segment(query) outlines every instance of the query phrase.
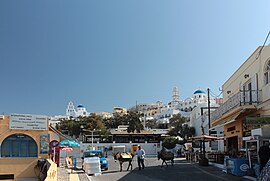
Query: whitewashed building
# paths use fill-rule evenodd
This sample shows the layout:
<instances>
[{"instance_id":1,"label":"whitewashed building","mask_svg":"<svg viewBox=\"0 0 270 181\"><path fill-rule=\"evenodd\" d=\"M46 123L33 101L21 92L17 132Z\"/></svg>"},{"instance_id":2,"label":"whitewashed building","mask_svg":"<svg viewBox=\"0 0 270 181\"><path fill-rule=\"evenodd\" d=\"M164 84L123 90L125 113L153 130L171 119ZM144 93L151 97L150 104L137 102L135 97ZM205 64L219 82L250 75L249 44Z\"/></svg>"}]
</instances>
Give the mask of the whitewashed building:
<instances>
[{"instance_id":1,"label":"whitewashed building","mask_svg":"<svg viewBox=\"0 0 270 181\"><path fill-rule=\"evenodd\" d=\"M199 119L201 115L201 107L207 107L208 101L208 97L206 93L204 91L200 90L196 90L191 97L186 98L185 100L181 100L179 94L178 88L174 87L173 89L172 100L168 105L161 108L160 113L155 115L155 117L154 118L158 121L156 122L162 124L169 123L169 119L173 117L173 115L177 114L181 114L181 116L185 117L190 119L189 126L195 127L197 124L195 126L196 121L195 120ZM210 102L211 107L218 107L217 100L218 99L212 99L211 97Z\"/></svg>"},{"instance_id":2,"label":"whitewashed building","mask_svg":"<svg viewBox=\"0 0 270 181\"><path fill-rule=\"evenodd\" d=\"M86 117L84 116L89 116L90 114L83 105L78 105L76 109L75 108L75 107L72 101L70 101L67 106L66 111L66 116L71 117L77 118L77 117L81 116Z\"/></svg>"},{"instance_id":3,"label":"whitewashed building","mask_svg":"<svg viewBox=\"0 0 270 181\"><path fill-rule=\"evenodd\" d=\"M155 102L157 103L145 103L137 104L137 105L130 108L128 109L131 111L138 111L138 112L143 114L144 115L144 119L146 120L150 120L154 119L154 116L159 113L160 113L160 112L163 107L163 103L160 101Z\"/></svg>"}]
</instances>

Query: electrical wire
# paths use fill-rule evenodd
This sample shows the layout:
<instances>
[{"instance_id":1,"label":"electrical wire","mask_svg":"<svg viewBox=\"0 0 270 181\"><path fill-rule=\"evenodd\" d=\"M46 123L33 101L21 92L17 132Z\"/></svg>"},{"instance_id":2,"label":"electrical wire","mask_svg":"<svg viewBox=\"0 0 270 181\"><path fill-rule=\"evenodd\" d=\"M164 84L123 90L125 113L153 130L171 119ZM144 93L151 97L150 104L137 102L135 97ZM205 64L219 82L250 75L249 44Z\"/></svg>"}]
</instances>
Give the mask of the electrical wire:
<instances>
[{"instance_id":1,"label":"electrical wire","mask_svg":"<svg viewBox=\"0 0 270 181\"><path fill-rule=\"evenodd\" d=\"M222 92L221 91L219 95L217 95L213 92L210 90L210 92L211 96L217 98L221 96Z\"/></svg>"},{"instance_id":2,"label":"electrical wire","mask_svg":"<svg viewBox=\"0 0 270 181\"><path fill-rule=\"evenodd\" d=\"M262 51L268 39L270 32L270 31L269 31L263 45L260 50L258 56L256 57L256 61L258 59L261 54Z\"/></svg>"}]
</instances>

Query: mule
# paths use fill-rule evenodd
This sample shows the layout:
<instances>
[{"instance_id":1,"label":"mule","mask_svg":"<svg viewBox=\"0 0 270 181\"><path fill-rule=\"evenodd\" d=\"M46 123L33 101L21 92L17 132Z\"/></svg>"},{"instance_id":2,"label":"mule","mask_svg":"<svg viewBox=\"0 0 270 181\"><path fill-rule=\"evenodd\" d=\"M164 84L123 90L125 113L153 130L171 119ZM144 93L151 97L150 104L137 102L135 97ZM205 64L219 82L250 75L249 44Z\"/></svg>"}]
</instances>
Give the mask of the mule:
<instances>
[{"instance_id":1,"label":"mule","mask_svg":"<svg viewBox=\"0 0 270 181\"><path fill-rule=\"evenodd\" d=\"M163 167L164 162L167 166L168 168L168 165L166 161L167 160L169 161L170 160L173 167L174 161L174 154L172 152L168 152L164 150L161 150L161 152L158 152L158 160L162 159L163 161L161 167Z\"/></svg>"},{"instance_id":2,"label":"mule","mask_svg":"<svg viewBox=\"0 0 270 181\"><path fill-rule=\"evenodd\" d=\"M118 160L120 165L120 173L122 170L122 165L124 162L128 162L129 163L128 165L127 172L131 166L131 171L132 169L132 165L133 155L131 153L127 152L122 152L124 153L116 152L118 153L114 154L114 157L115 161Z\"/></svg>"}]
</instances>

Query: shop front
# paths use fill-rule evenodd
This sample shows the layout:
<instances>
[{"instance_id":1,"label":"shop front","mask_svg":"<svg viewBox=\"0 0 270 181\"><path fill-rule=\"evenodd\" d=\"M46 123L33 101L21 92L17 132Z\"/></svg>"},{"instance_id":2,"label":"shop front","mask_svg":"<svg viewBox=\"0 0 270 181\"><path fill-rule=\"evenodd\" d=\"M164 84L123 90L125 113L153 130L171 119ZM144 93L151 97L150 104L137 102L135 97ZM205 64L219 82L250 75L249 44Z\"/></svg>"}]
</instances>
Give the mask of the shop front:
<instances>
[{"instance_id":1,"label":"shop front","mask_svg":"<svg viewBox=\"0 0 270 181\"><path fill-rule=\"evenodd\" d=\"M250 165L255 166L253 165L259 164L259 159L258 154L260 146L264 145L265 142L270 142L270 125L265 125L260 128L255 129L251 130L251 136L245 137L243 137L244 147L243 151L245 151L245 155L250 161Z\"/></svg>"},{"instance_id":2,"label":"shop front","mask_svg":"<svg viewBox=\"0 0 270 181\"><path fill-rule=\"evenodd\" d=\"M224 125L224 130L225 146L226 152L228 152L230 154L236 154L240 149L244 145L242 145L243 127L242 121L240 120L235 120L235 121L228 124Z\"/></svg>"},{"instance_id":3,"label":"shop front","mask_svg":"<svg viewBox=\"0 0 270 181\"><path fill-rule=\"evenodd\" d=\"M13 114L9 116L5 115L1 116L0 123L0 177L11 179L30 178L38 178L39 174L39 170L37 166L38 161L44 160L45 162L48 157L49 151L50 136L48 128L48 120L47 116L32 115L20 114ZM57 179L56 169L54 172L52 180ZM55 168L52 161L50 169Z\"/></svg>"}]
</instances>

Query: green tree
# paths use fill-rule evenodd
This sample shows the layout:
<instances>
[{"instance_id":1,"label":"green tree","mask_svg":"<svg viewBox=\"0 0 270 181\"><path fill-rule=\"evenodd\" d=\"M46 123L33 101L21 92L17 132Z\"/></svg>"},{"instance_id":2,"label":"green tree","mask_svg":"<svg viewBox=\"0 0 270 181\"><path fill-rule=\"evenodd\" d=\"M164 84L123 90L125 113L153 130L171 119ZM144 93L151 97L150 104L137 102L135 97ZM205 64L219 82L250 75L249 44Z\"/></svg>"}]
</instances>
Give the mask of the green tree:
<instances>
[{"instance_id":1,"label":"green tree","mask_svg":"<svg viewBox=\"0 0 270 181\"><path fill-rule=\"evenodd\" d=\"M90 114L90 116L84 117L80 116L75 119L71 117L68 119L61 119L61 121L59 125L58 126L58 131L59 129L62 133L67 134L71 136L75 135L77 138L81 133L82 131L81 126L83 126L83 129L86 130L106 130L105 123L104 125L104 120L99 116L98 116L95 114Z\"/></svg>"},{"instance_id":2,"label":"green tree","mask_svg":"<svg viewBox=\"0 0 270 181\"><path fill-rule=\"evenodd\" d=\"M158 127L155 120L153 119L149 120L147 120L146 123L146 127L149 128L153 129L158 128Z\"/></svg>"},{"instance_id":3,"label":"green tree","mask_svg":"<svg viewBox=\"0 0 270 181\"><path fill-rule=\"evenodd\" d=\"M188 120L187 118L183 117L179 114L175 115L170 119L170 130L168 131L168 135L173 136L179 136L185 140L183 141L184 143L187 139L195 134L195 129L194 127L190 127L186 124L185 124Z\"/></svg>"},{"instance_id":4,"label":"green tree","mask_svg":"<svg viewBox=\"0 0 270 181\"><path fill-rule=\"evenodd\" d=\"M110 118L106 120L105 119L105 124L108 129L112 129L110 128L114 129L118 127L120 125L127 125L128 123L126 119L126 115L123 115L118 113L114 113L112 118Z\"/></svg>"},{"instance_id":5,"label":"green tree","mask_svg":"<svg viewBox=\"0 0 270 181\"><path fill-rule=\"evenodd\" d=\"M169 121L169 126L171 127L180 128L182 124L188 121L188 119L182 116L180 115L182 114L175 114L177 115L173 115L172 119L171 117Z\"/></svg>"},{"instance_id":6,"label":"green tree","mask_svg":"<svg viewBox=\"0 0 270 181\"><path fill-rule=\"evenodd\" d=\"M137 112L133 111L131 111L126 115L126 119L128 123L128 127L127 132L130 132L128 133L132 132L134 133L135 131L139 133L142 129L143 131L143 126L140 119L141 115Z\"/></svg>"},{"instance_id":7,"label":"green tree","mask_svg":"<svg viewBox=\"0 0 270 181\"><path fill-rule=\"evenodd\" d=\"M166 137L163 141L162 146L168 149L172 149L175 148L177 141L178 140L174 137Z\"/></svg>"}]
</instances>

